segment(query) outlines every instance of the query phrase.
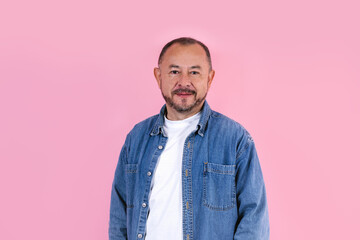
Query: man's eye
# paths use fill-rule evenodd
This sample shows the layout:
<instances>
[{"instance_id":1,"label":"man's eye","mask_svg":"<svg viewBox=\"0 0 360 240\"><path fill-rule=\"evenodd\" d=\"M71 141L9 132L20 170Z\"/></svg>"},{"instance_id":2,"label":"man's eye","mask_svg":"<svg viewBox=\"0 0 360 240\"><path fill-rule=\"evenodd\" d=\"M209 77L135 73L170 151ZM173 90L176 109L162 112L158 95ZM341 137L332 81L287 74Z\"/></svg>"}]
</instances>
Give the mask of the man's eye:
<instances>
[{"instance_id":1,"label":"man's eye","mask_svg":"<svg viewBox=\"0 0 360 240\"><path fill-rule=\"evenodd\" d=\"M170 70L170 74L178 74L180 72L176 70L172 70L171 72Z\"/></svg>"},{"instance_id":2,"label":"man's eye","mask_svg":"<svg viewBox=\"0 0 360 240\"><path fill-rule=\"evenodd\" d=\"M190 74L192 75L196 75L200 73L196 71L195 71L191 71Z\"/></svg>"}]
</instances>

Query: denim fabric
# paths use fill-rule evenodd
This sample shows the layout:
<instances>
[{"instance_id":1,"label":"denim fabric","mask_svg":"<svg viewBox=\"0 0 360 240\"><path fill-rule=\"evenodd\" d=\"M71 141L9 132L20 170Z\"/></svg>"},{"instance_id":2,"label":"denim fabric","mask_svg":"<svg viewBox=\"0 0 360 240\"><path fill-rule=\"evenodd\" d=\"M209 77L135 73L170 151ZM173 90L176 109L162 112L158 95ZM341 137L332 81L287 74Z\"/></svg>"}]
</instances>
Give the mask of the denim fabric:
<instances>
[{"instance_id":1,"label":"denim fabric","mask_svg":"<svg viewBox=\"0 0 360 240\"><path fill-rule=\"evenodd\" d=\"M230 240L234 239L245 240L264 240L269 239L269 220L264 181L254 143L252 138L242 125L217 112L211 110L207 102L205 101L197 129L186 138L183 152L182 175L183 232L184 240ZM164 148L167 141L167 137L163 130L165 109L165 104L159 114L149 118L135 125L128 135L122 148L115 172L111 195L109 230L109 240L131 239L144 239L148 212L148 204L151 182L157 161Z\"/></svg>"}]
</instances>

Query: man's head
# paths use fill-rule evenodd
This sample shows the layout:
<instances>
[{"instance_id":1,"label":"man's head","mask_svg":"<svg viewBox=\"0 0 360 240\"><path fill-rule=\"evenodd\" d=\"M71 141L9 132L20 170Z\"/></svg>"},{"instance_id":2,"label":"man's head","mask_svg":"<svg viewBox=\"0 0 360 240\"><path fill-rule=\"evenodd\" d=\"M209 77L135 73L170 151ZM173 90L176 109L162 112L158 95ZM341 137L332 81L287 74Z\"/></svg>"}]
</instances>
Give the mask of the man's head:
<instances>
[{"instance_id":1,"label":"man's head","mask_svg":"<svg viewBox=\"0 0 360 240\"><path fill-rule=\"evenodd\" d=\"M215 73L212 69L210 54L208 49L203 43L191 38L178 38L165 45L161 52L158 63L158 67L154 69L154 74L167 106L168 118L172 120L184 119L200 111L205 99Z\"/></svg>"},{"instance_id":2,"label":"man's head","mask_svg":"<svg viewBox=\"0 0 360 240\"><path fill-rule=\"evenodd\" d=\"M195 39L187 37L181 37L183 38L178 38L173 40L169 42L163 47L158 59L158 66L160 66L164 53L166 52L168 48L172 46L173 44L177 43L184 46L188 45L199 44L204 50L206 54L208 62L210 67L209 69L211 72L212 68L212 64L210 52L207 46L201 42Z\"/></svg>"}]
</instances>

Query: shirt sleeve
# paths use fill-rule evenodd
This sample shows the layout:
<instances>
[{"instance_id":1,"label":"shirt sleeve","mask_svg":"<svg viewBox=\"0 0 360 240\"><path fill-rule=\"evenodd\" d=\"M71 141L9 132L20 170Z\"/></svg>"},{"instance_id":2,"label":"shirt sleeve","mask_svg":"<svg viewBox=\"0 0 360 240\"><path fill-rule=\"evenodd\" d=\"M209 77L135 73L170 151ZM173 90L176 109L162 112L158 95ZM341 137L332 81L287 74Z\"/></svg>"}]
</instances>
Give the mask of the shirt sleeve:
<instances>
[{"instance_id":1,"label":"shirt sleeve","mask_svg":"<svg viewBox=\"0 0 360 240\"><path fill-rule=\"evenodd\" d=\"M125 143L121 150L121 151L116 169L111 191L110 215L109 226L109 240L123 240L127 239L126 210L126 189L125 168L125 164L127 161L127 151L126 140Z\"/></svg>"},{"instance_id":2,"label":"shirt sleeve","mask_svg":"<svg viewBox=\"0 0 360 240\"><path fill-rule=\"evenodd\" d=\"M239 217L234 236L234 240L269 240L269 221L268 208L267 204L265 186L261 169L258 157L253 140L247 131L245 134L245 143L238 153L236 169L236 184L238 215Z\"/></svg>"}]
</instances>

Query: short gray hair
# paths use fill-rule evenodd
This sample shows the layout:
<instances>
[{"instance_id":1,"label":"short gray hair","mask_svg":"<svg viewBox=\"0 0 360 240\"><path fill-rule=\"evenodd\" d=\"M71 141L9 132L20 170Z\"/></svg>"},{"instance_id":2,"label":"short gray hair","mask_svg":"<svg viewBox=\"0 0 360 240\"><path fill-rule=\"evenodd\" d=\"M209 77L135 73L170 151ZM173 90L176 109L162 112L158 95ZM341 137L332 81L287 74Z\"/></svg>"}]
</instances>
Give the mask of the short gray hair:
<instances>
[{"instance_id":1,"label":"short gray hair","mask_svg":"<svg viewBox=\"0 0 360 240\"><path fill-rule=\"evenodd\" d=\"M213 70L212 69L212 64L210 52L207 46L201 42L195 39L188 37L182 37L173 40L169 42L163 47L158 59L158 66L161 63L163 56L169 47L176 43L178 43L182 45L186 45L199 44L204 50L206 54L209 65L209 71Z\"/></svg>"}]
</instances>

